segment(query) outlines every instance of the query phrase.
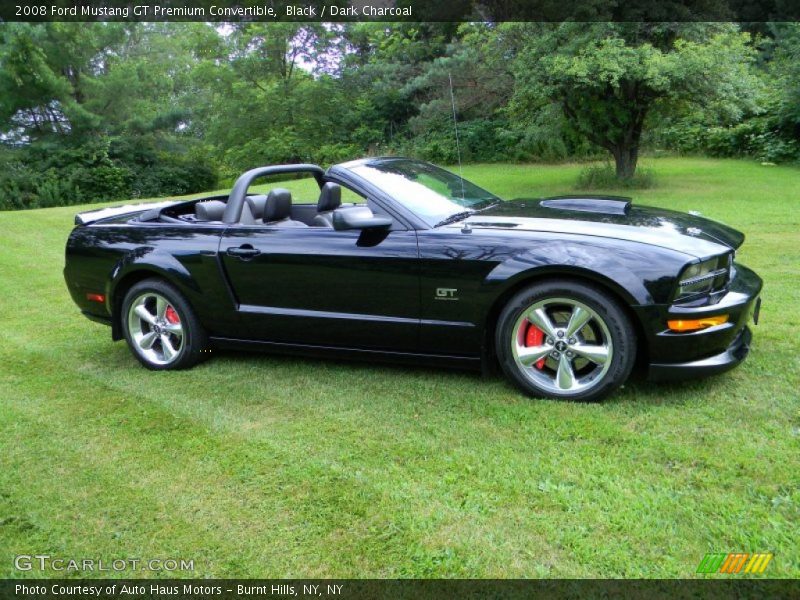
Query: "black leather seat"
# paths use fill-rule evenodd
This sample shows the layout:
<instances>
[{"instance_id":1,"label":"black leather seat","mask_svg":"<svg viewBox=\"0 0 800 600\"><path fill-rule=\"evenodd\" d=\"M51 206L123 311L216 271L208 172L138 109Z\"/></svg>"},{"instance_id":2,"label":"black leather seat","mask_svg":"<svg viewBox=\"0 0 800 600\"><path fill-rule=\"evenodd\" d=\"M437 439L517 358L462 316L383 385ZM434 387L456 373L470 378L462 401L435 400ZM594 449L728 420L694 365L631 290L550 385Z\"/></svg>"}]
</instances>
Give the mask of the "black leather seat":
<instances>
[{"instance_id":1,"label":"black leather seat","mask_svg":"<svg viewBox=\"0 0 800 600\"><path fill-rule=\"evenodd\" d=\"M312 226L333 228L332 219L333 211L341 205L341 187L337 184L329 182L324 185L321 190L317 206L317 214L312 222Z\"/></svg>"},{"instance_id":2,"label":"black leather seat","mask_svg":"<svg viewBox=\"0 0 800 600\"><path fill-rule=\"evenodd\" d=\"M276 188L269 192L265 203L263 219L264 224L272 226L287 227L309 227L304 222L291 220L291 211L292 201L291 194L288 190L281 188Z\"/></svg>"},{"instance_id":3,"label":"black leather seat","mask_svg":"<svg viewBox=\"0 0 800 600\"><path fill-rule=\"evenodd\" d=\"M241 224L250 225L259 224L262 222L267 199L267 195L253 195L245 197L245 202L242 208L242 213L239 221Z\"/></svg>"},{"instance_id":4,"label":"black leather seat","mask_svg":"<svg viewBox=\"0 0 800 600\"><path fill-rule=\"evenodd\" d=\"M195 217L197 221L221 221L226 205L224 202L217 200L209 200L211 201L198 202L195 206Z\"/></svg>"}]
</instances>

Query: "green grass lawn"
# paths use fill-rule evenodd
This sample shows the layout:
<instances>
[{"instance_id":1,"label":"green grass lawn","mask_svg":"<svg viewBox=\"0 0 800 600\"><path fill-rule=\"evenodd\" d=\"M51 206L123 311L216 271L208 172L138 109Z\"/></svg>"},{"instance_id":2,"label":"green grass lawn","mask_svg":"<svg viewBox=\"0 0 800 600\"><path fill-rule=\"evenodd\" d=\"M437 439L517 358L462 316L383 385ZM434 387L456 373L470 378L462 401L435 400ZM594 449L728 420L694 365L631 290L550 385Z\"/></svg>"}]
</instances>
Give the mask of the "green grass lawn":
<instances>
[{"instance_id":1,"label":"green grass lawn","mask_svg":"<svg viewBox=\"0 0 800 600\"><path fill-rule=\"evenodd\" d=\"M746 231L748 238L738 258L765 278L764 303L750 358L734 372L695 383L659 385L635 381L601 405L526 399L502 379L468 373L225 352L189 372L153 373L140 368L123 343L111 343L109 328L85 320L71 302L62 278L64 244L77 207L0 214L0 577L40 576L13 570L14 554L45 554L68 558L181 558L194 560L196 577L692 577L705 552L775 552L765 576L800 577L800 412L800 170L741 161L661 158L644 162L656 172L658 186L633 194L636 202L703 213ZM581 166L465 165L464 176L505 197L559 194L572 190Z\"/></svg>"}]
</instances>

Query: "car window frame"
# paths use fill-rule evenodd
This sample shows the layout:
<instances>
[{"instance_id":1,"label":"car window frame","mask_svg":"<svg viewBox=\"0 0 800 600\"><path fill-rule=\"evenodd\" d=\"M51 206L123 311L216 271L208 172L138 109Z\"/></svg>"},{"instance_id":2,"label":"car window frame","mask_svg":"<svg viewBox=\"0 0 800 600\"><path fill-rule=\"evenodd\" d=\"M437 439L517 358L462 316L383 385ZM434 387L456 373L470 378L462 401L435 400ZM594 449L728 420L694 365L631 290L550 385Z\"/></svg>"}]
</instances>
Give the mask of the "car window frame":
<instances>
[{"instance_id":1,"label":"car window frame","mask_svg":"<svg viewBox=\"0 0 800 600\"><path fill-rule=\"evenodd\" d=\"M326 182L332 182L344 186L366 198L367 202L373 202L386 213L388 217L392 218L397 227L393 225L392 230L419 230L431 228L428 224L414 213L396 201L388 194L370 183L348 169L338 166L333 166L326 172L325 177Z\"/></svg>"}]
</instances>

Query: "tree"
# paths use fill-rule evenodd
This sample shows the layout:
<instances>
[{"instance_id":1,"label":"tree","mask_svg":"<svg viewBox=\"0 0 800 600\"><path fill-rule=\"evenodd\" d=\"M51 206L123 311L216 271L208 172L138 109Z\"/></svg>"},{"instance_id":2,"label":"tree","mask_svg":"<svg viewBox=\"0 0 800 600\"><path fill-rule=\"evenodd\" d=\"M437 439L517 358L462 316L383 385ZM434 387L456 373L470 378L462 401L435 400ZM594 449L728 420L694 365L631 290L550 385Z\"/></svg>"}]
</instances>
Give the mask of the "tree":
<instances>
[{"instance_id":1,"label":"tree","mask_svg":"<svg viewBox=\"0 0 800 600\"><path fill-rule=\"evenodd\" d=\"M382 139L375 142L387 141L391 144L396 138L407 134L409 121L418 114L420 104L425 101L428 93L413 81L425 72L434 60L446 55L449 44L457 34L459 23L378 23L367 22L350 24L344 29L344 38L349 49L342 62L342 84L349 92L367 100L366 111L371 120L371 130L382 130Z\"/></svg>"},{"instance_id":2,"label":"tree","mask_svg":"<svg viewBox=\"0 0 800 600\"><path fill-rule=\"evenodd\" d=\"M81 27L77 24L59 23L32 24L15 23L4 25L0 46L0 130L11 134L11 138L36 139L47 136L88 131L98 127L98 121L86 107L88 89L93 79L105 71L112 47L120 43L125 34L124 26L117 24L97 24Z\"/></svg>"},{"instance_id":3,"label":"tree","mask_svg":"<svg viewBox=\"0 0 800 600\"><path fill-rule=\"evenodd\" d=\"M777 106L775 111L782 129L790 139L800 141L800 22L774 24L775 37L772 43L774 50L773 60L769 70L772 80L778 84L774 86L774 94L777 98Z\"/></svg>"},{"instance_id":4,"label":"tree","mask_svg":"<svg viewBox=\"0 0 800 600\"><path fill-rule=\"evenodd\" d=\"M0 29L0 144L7 146L7 168L0 175L0 206L26 207L198 191L215 184L216 172L198 149L198 141L186 134L187 118L181 98L186 92L187 72L194 68L194 57L183 48L183 25L172 29L178 35L168 35L170 27L164 24L70 23L13 23Z\"/></svg>"},{"instance_id":5,"label":"tree","mask_svg":"<svg viewBox=\"0 0 800 600\"><path fill-rule=\"evenodd\" d=\"M748 34L739 32L735 25L716 23L567 23L555 24L519 23L506 24L499 28L519 43L512 55L516 89L509 108L521 118L526 118L552 104L559 106L571 128L613 156L618 179L629 179L634 175L638 160L642 133L651 115L685 108L689 105L702 105L736 116L755 102L757 82L750 68L756 54Z\"/></svg>"},{"instance_id":6,"label":"tree","mask_svg":"<svg viewBox=\"0 0 800 600\"><path fill-rule=\"evenodd\" d=\"M417 97L424 102L420 109L422 113L443 114L452 119L452 99L456 104L457 112L467 118L485 116L502 107L508 102L513 86L513 77L508 68L496 56L484 51L495 36L494 27L489 24L469 24L462 25L459 31L462 38L450 43L446 56L437 58L425 65L422 74L407 83L409 89L415 90ZM455 93L451 99L450 90L451 80Z\"/></svg>"}]
</instances>

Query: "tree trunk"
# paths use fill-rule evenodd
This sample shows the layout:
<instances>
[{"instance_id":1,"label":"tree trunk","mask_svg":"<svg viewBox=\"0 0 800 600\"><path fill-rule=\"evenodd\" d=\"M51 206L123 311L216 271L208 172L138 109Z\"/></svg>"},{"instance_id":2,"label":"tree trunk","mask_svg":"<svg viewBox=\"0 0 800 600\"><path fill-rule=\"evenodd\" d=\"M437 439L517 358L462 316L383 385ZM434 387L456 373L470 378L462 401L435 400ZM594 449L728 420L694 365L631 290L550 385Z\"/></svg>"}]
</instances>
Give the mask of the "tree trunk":
<instances>
[{"instance_id":1,"label":"tree trunk","mask_svg":"<svg viewBox=\"0 0 800 600\"><path fill-rule=\"evenodd\" d=\"M616 165L616 178L622 181L629 180L635 175L638 159L639 148L644 122L650 106L651 100L644 96L639 87L639 83L635 81L628 81L623 83L620 90L608 86L607 90L594 98L592 105L600 108L601 115L594 119L587 111L585 101L572 102L570 96L563 99L562 106L566 117L580 133L586 136L588 140L610 152L614 157Z\"/></svg>"},{"instance_id":2,"label":"tree trunk","mask_svg":"<svg viewBox=\"0 0 800 600\"><path fill-rule=\"evenodd\" d=\"M622 135L617 138L617 142L612 149L616 164L616 179L623 181L632 179L635 175L638 159L639 145L645 118L648 111L648 104L642 97L639 82L635 81L624 81L621 85L622 101L627 109L628 114L626 119L622 119L620 125Z\"/></svg>"},{"instance_id":3,"label":"tree trunk","mask_svg":"<svg viewBox=\"0 0 800 600\"><path fill-rule=\"evenodd\" d=\"M616 166L616 177L620 180L626 180L630 179L634 176L638 160L638 143L634 143L633 145L625 147L615 147L612 153L614 157Z\"/></svg>"}]
</instances>

